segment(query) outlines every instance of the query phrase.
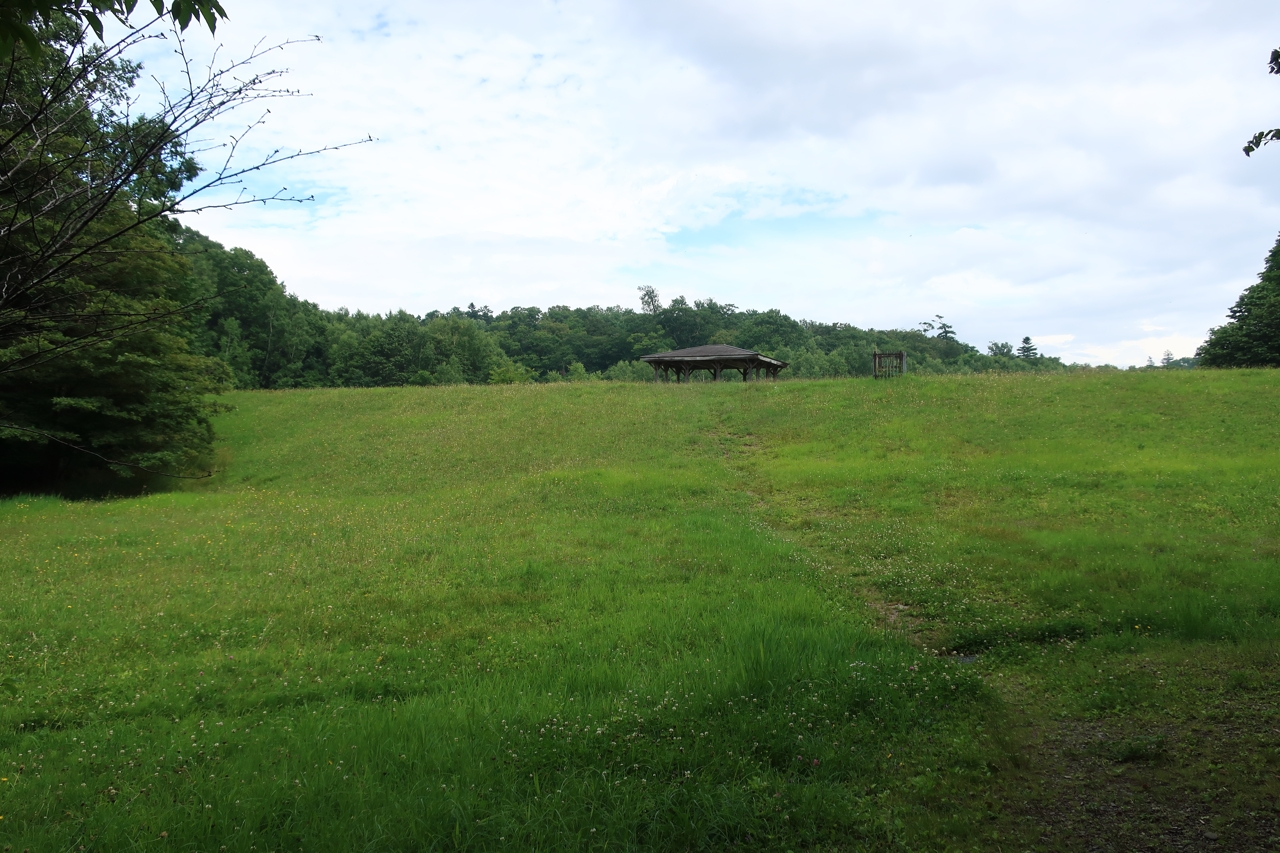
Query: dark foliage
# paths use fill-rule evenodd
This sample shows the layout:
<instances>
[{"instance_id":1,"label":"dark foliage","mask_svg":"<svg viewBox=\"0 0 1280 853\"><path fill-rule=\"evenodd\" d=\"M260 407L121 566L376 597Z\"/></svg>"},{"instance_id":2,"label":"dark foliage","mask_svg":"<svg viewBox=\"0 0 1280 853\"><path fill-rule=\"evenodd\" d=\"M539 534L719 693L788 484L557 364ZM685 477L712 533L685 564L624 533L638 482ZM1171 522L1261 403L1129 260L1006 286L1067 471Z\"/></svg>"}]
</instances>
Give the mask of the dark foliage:
<instances>
[{"instance_id":1,"label":"dark foliage","mask_svg":"<svg viewBox=\"0 0 1280 853\"><path fill-rule=\"evenodd\" d=\"M1 64L3 107L0 111L0 465L7 488L45 486L81 480L86 468L133 474L194 472L207 464L213 447L209 416L216 408L206 397L227 387L229 374L221 361L193 354L182 321L183 307L196 299L190 265L178 254L163 206L196 172L180 141L147 117L130 117L124 107L138 68L110 50L87 50L80 40L83 34L63 18L42 31L43 49L34 54L20 44Z\"/></svg>"},{"instance_id":2,"label":"dark foliage","mask_svg":"<svg viewBox=\"0 0 1280 853\"><path fill-rule=\"evenodd\" d=\"M274 86L283 71L253 72L251 64L284 45L259 45L243 60L197 68L186 56L179 32L195 20L212 29L223 11L215 0L152 2L160 16L108 43L99 43L103 14L128 22L136 0L73 0L60 4L21 3L0 9L0 390L0 461L7 485L19 481L18 467L60 481L87 465L123 473L201 476L213 450L207 396L235 383L251 387L327 383L330 367L317 361L333 347L283 293L268 268L245 252L203 252L198 237L177 227L174 215L263 201L298 200L279 192L262 198L249 193L207 203L196 198L213 189L239 184L247 173L320 151L275 152L247 165L236 158L242 135L224 146L191 149L191 134L245 105L292 94ZM152 40L167 40L185 66L178 86L161 87L155 100L140 98L133 88L141 70L130 53ZM406 377L383 366L370 382L400 382ZM195 158L216 152L216 162L204 169ZM153 103L154 112L138 114L138 103ZM259 337L262 355L252 358Z\"/></svg>"},{"instance_id":3,"label":"dark foliage","mask_svg":"<svg viewBox=\"0 0 1280 853\"><path fill-rule=\"evenodd\" d=\"M1211 330L1208 339L1197 351L1200 365L1207 367L1280 367L1280 239L1268 255L1258 282L1246 289L1228 313L1229 323Z\"/></svg>"},{"instance_id":4,"label":"dark foliage","mask_svg":"<svg viewBox=\"0 0 1280 853\"><path fill-rule=\"evenodd\" d=\"M212 431L209 418L218 408L208 397L229 387L230 372L220 360L194 355L182 327L150 325L93 346L70 350L27 369L0 375L0 467L8 488L69 488L106 468L137 478L133 488L150 481L152 472L191 472L207 468L212 450ZM139 230L128 235L129 252L123 252L117 263L102 265L94 274L113 280L119 293L113 303L125 310L166 311L190 297L190 266L175 253L166 235ZM74 337L75 328L62 331ZM98 284L87 278L88 288Z\"/></svg>"},{"instance_id":5,"label":"dark foliage","mask_svg":"<svg viewBox=\"0 0 1280 853\"><path fill-rule=\"evenodd\" d=\"M68 21L77 26L87 26L101 39L104 33L104 19L111 18L126 24L138 5L136 0L6 0L0 6L0 57L7 57L19 42L29 53L39 53L43 48L42 29L60 21ZM218 0L175 0L168 4L160 0L148 0L156 16L168 16L180 30L184 30L193 22L202 21L213 33L219 20L227 17Z\"/></svg>"}]
</instances>

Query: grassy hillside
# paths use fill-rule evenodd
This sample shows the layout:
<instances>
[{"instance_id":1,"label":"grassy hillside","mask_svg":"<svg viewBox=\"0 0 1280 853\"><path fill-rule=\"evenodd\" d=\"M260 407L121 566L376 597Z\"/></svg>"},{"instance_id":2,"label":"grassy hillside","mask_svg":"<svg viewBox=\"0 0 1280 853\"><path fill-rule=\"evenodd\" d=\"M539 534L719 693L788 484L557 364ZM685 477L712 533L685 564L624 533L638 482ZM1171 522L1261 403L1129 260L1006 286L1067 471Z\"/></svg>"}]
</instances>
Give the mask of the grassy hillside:
<instances>
[{"instance_id":1,"label":"grassy hillside","mask_svg":"<svg viewBox=\"0 0 1280 853\"><path fill-rule=\"evenodd\" d=\"M598 384L237 393L218 426L225 439L223 474L188 491L98 503L25 498L0 502L3 637L18 696L0 700L1 842L16 849L698 849L1091 848L1098 837L1131 847L1229 841L1234 849L1268 849L1277 830L1276 667L1280 633L1280 496L1274 424L1280 409L1280 374L1245 372L988 377L694 386Z\"/></svg>"}]
</instances>

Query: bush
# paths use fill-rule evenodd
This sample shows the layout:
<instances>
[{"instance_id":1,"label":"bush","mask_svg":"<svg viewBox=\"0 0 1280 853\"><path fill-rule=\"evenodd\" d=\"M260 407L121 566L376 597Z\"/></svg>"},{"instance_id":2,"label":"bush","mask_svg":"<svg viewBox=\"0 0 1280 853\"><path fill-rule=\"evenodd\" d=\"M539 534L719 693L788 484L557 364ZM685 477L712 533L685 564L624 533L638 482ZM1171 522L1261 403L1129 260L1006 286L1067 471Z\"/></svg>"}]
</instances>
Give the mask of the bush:
<instances>
[{"instance_id":1,"label":"bush","mask_svg":"<svg viewBox=\"0 0 1280 853\"><path fill-rule=\"evenodd\" d=\"M653 382L653 367L646 363L641 361L620 361L603 372L602 378L611 381L638 382Z\"/></svg>"},{"instance_id":2,"label":"bush","mask_svg":"<svg viewBox=\"0 0 1280 853\"><path fill-rule=\"evenodd\" d=\"M491 369L489 383L494 384L521 384L532 382L537 374L532 369L508 360L503 363Z\"/></svg>"}]
</instances>

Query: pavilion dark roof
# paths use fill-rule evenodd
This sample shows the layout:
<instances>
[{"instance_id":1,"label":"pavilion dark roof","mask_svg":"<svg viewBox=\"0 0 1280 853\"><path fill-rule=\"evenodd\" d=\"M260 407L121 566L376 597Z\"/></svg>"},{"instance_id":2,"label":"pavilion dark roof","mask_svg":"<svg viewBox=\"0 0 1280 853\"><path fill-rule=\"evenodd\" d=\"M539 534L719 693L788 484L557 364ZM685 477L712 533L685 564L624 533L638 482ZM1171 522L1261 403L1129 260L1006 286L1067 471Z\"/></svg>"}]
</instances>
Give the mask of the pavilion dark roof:
<instances>
[{"instance_id":1,"label":"pavilion dark roof","mask_svg":"<svg viewBox=\"0 0 1280 853\"><path fill-rule=\"evenodd\" d=\"M706 345L641 356L640 360L648 362L661 361L694 361L747 360L774 365L785 365L786 363L768 357L754 351L728 345Z\"/></svg>"},{"instance_id":2,"label":"pavilion dark roof","mask_svg":"<svg viewBox=\"0 0 1280 853\"><path fill-rule=\"evenodd\" d=\"M640 360L650 364L654 369L655 382L659 380L659 371L665 379L674 370L677 382L690 380L694 372L705 370L711 374L714 381L719 381L722 371L731 370L741 373L743 381L748 381L753 372L758 379L762 374L767 378L776 379L779 371L787 367L787 363L763 355L754 351L728 345L718 345L712 344L641 356Z\"/></svg>"}]
</instances>

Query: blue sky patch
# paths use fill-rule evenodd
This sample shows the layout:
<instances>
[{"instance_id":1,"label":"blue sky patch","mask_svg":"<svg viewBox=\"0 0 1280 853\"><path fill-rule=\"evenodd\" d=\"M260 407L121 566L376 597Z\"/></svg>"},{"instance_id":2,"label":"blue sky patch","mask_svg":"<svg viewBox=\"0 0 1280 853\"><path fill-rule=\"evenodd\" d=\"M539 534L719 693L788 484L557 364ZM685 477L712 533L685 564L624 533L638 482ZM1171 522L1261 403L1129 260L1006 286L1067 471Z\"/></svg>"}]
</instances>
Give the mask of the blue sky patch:
<instances>
[{"instance_id":1,"label":"blue sky patch","mask_svg":"<svg viewBox=\"0 0 1280 853\"><path fill-rule=\"evenodd\" d=\"M822 212L811 212L785 217L748 217L736 212L715 224L696 228L685 228L664 236L669 247L678 251L694 251L719 247L738 247L768 242L802 240L809 238L835 238L865 235L876 228L886 214L880 211L870 211L858 216L835 216Z\"/></svg>"}]
</instances>

